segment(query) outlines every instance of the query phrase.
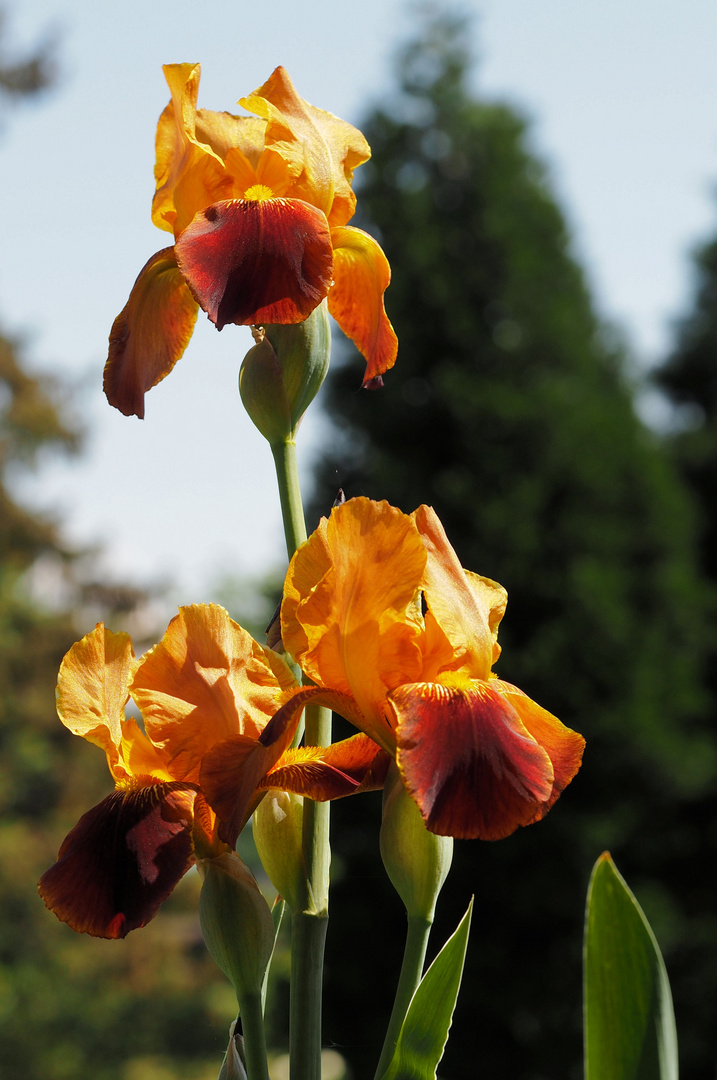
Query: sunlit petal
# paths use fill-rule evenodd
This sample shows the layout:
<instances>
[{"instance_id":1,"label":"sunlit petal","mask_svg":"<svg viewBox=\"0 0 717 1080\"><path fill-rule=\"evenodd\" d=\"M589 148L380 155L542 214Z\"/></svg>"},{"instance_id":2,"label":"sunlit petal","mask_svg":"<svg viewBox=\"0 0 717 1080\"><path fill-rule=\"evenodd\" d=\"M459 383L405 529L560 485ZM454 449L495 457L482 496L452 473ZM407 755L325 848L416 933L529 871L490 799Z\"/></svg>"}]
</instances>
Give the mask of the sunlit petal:
<instances>
[{"instance_id":1,"label":"sunlit petal","mask_svg":"<svg viewBox=\"0 0 717 1080\"><path fill-rule=\"evenodd\" d=\"M327 294L332 278L333 257L327 221L322 213L303 201L271 198L267 200L232 200L209 206L196 216L176 245L179 266L195 297L219 329L228 324L295 323L306 319Z\"/></svg>"},{"instance_id":2,"label":"sunlit petal","mask_svg":"<svg viewBox=\"0 0 717 1080\"><path fill-rule=\"evenodd\" d=\"M406 786L419 808L428 828L435 833L461 838L500 839L536 819L542 807L549 802L553 792L554 773L550 757L529 732L506 696L496 693L490 684L477 682L464 689L431 683L401 686L388 697L397 717L397 762Z\"/></svg>"},{"instance_id":3,"label":"sunlit petal","mask_svg":"<svg viewBox=\"0 0 717 1080\"><path fill-rule=\"evenodd\" d=\"M120 938L149 921L194 860L191 838L195 792L183 785L163 784L115 792L83 816L62 844L57 861L43 876L38 887L46 906L75 930L103 938Z\"/></svg>"},{"instance_id":4,"label":"sunlit petal","mask_svg":"<svg viewBox=\"0 0 717 1080\"><path fill-rule=\"evenodd\" d=\"M131 686L132 695L143 715L146 730L153 743L165 751L176 779L197 780L202 757L211 747L235 734L244 734L256 739L296 686L295 681L287 666L277 654L261 646L217 604L184 606L171 622L162 640L137 663Z\"/></svg>"},{"instance_id":5,"label":"sunlit petal","mask_svg":"<svg viewBox=\"0 0 717 1080\"><path fill-rule=\"evenodd\" d=\"M331 229L331 236L334 249L334 282L328 296L329 311L345 334L352 340L367 361L364 386L393 367L397 356L398 342L392 326L385 313L383 295L390 282L390 267L382 250L375 240L365 232L350 226Z\"/></svg>"},{"instance_id":6,"label":"sunlit petal","mask_svg":"<svg viewBox=\"0 0 717 1080\"><path fill-rule=\"evenodd\" d=\"M270 771L260 785L265 788L276 787L320 801L338 798L361 791L380 789L383 785L391 757L363 733L326 747L303 747L286 751L275 768Z\"/></svg>"},{"instance_id":7,"label":"sunlit petal","mask_svg":"<svg viewBox=\"0 0 717 1080\"><path fill-rule=\"evenodd\" d=\"M109 339L109 352L104 371L104 390L109 402L124 414L144 418L144 394L168 374L182 355L192 335L198 309L197 304L178 269L173 248L167 248L155 254L143 268L134 285L126 306L114 322Z\"/></svg>"},{"instance_id":8,"label":"sunlit petal","mask_svg":"<svg viewBox=\"0 0 717 1080\"><path fill-rule=\"evenodd\" d=\"M418 604L419 590L427 554L412 520L388 504L358 498L336 507L294 556L286 578L282 608L282 638L286 648L314 681L353 697L370 727L363 729L382 745L390 744L390 729L385 716L386 689L420 678L422 621Z\"/></svg>"},{"instance_id":9,"label":"sunlit petal","mask_svg":"<svg viewBox=\"0 0 717 1080\"><path fill-rule=\"evenodd\" d=\"M120 761L123 732L124 707L129 697L129 683L134 653L129 634L114 633L98 623L95 628L72 647L63 659L58 676L56 699L59 718L70 731L101 747L106 753L110 770L119 780L127 775Z\"/></svg>"}]
</instances>

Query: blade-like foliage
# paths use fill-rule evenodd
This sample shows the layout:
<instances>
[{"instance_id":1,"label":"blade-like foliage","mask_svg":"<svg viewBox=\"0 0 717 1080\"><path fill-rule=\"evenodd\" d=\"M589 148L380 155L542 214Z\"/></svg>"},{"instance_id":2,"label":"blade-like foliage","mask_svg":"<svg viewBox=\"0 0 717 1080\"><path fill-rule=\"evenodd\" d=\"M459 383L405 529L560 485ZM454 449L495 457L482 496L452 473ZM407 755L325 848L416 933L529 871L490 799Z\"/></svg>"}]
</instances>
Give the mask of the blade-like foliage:
<instances>
[{"instance_id":1,"label":"blade-like foliage","mask_svg":"<svg viewBox=\"0 0 717 1080\"><path fill-rule=\"evenodd\" d=\"M664 963L655 937L638 903L606 852L598 860L594 868L588 892L586 919L584 976L585 1012L585 1080L678 1080L677 1039L670 987Z\"/></svg>"},{"instance_id":2,"label":"blade-like foliage","mask_svg":"<svg viewBox=\"0 0 717 1080\"><path fill-rule=\"evenodd\" d=\"M453 935L447 941L427 971L413 997L401 1030L393 1057L381 1080L435 1080L437 1067L443 1055L461 982L473 905L472 899L467 911Z\"/></svg>"}]
</instances>

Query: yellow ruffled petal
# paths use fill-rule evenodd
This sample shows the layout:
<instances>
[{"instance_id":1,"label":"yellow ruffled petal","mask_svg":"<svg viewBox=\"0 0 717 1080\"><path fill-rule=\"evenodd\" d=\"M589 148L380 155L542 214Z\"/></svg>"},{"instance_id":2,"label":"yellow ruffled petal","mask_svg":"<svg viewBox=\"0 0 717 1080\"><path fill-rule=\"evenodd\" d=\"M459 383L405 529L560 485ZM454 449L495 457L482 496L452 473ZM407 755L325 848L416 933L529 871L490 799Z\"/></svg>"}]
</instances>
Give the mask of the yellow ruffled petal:
<instances>
[{"instance_id":1,"label":"yellow ruffled petal","mask_svg":"<svg viewBox=\"0 0 717 1080\"><path fill-rule=\"evenodd\" d=\"M473 574L467 576L449 542L442 525L432 508L422 506L412 514L427 553L423 584L428 611L425 623L429 626L429 613L435 623L430 636L430 648L426 649L422 679L427 682L437 680L441 673L448 671L475 679L488 680L493 662L498 624L505 610L507 594L499 584ZM444 638L444 648L440 644L441 633Z\"/></svg>"},{"instance_id":2,"label":"yellow ruffled petal","mask_svg":"<svg viewBox=\"0 0 717 1080\"><path fill-rule=\"evenodd\" d=\"M199 210L232 194L232 181L219 155L206 143L197 138L196 108L200 71L199 64L166 65L163 69L173 98L160 117L156 134L155 194L152 206L152 220L157 227L173 232L177 238ZM212 138L207 129L214 126L218 146L223 146L230 134L231 120L211 121L206 111L202 119L202 133Z\"/></svg>"},{"instance_id":3,"label":"yellow ruffled petal","mask_svg":"<svg viewBox=\"0 0 717 1080\"><path fill-rule=\"evenodd\" d=\"M104 390L109 402L124 414L144 418L144 394L166 376L183 353L191 337L196 319L198 306L178 269L173 248L166 248L154 255L142 269L132 289L128 302L113 324L109 340L109 352L104 371Z\"/></svg>"},{"instance_id":4,"label":"yellow ruffled petal","mask_svg":"<svg viewBox=\"0 0 717 1080\"><path fill-rule=\"evenodd\" d=\"M387 690L420 677L422 621L418 604L419 588L425 566L426 552L411 518L387 504L358 497L334 509L293 557L287 576L282 607L282 638L285 646L315 682L352 696L368 722L364 730L384 746L387 740L384 702Z\"/></svg>"},{"instance_id":5,"label":"yellow ruffled petal","mask_svg":"<svg viewBox=\"0 0 717 1080\"><path fill-rule=\"evenodd\" d=\"M354 169L371 155L369 147L361 133L351 125L309 104L299 97L286 71L279 66L264 85L239 102L244 108L267 120L265 145L279 153L287 163L294 183L288 194L293 198L303 199L322 210L333 224L344 224L352 215L355 204L351 183Z\"/></svg>"},{"instance_id":6,"label":"yellow ruffled petal","mask_svg":"<svg viewBox=\"0 0 717 1080\"><path fill-rule=\"evenodd\" d=\"M255 642L218 604L184 606L170 624L161 642L155 646L136 664L130 692L142 712L148 737L166 753L172 773L177 779L198 781L201 759L213 745L239 733L256 740L271 718L285 702L296 685L291 672L279 656Z\"/></svg>"},{"instance_id":7,"label":"yellow ruffled petal","mask_svg":"<svg viewBox=\"0 0 717 1080\"><path fill-rule=\"evenodd\" d=\"M383 295L390 282L390 268L386 257L377 242L365 232L350 226L331 229L331 238L334 251L334 283L328 294L329 311L345 334L352 340L367 361L364 386L388 370L395 364L398 346L397 338L384 310Z\"/></svg>"},{"instance_id":8,"label":"yellow ruffled petal","mask_svg":"<svg viewBox=\"0 0 717 1080\"><path fill-rule=\"evenodd\" d=\"M129 684L134 653L131 640L126 633L115 634L98 622L95 628L72 647L63 659L59 672L56 695L58 715L63 724L73 733L102 748L106 754L110 770L117 780L124 778L127 774L120 761L123 732L124 707L129 697Z\"/></svg>"}]
</instances>

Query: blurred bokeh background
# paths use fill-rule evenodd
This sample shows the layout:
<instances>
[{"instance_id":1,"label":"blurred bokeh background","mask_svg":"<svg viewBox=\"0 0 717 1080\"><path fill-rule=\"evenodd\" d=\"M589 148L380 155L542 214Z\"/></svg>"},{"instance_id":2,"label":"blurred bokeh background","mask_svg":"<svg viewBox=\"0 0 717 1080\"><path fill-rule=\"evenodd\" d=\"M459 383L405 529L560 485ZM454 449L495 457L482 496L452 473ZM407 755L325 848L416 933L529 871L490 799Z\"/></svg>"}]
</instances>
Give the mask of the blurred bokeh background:
<instances>
[{"instance_id":1,"label":"blurred bokeh background","mask_svg":"<svg viewBox=\"0 0 717 1080\"><path fill-rule=\"evenodd\" d=\"M36 2L5 10L0 29L0 854L0 1076L9 1080L206 1080L217 1073L232 1012L232 995L205 955L196 918L197 877L190 873L153 923L121 943L80 939L45 911L34 885L77 816L109 790L102 754L63 731L53 712L53 685L63 651L99 619L132 632L141 648L159 635L177 603L217 599L259 633L284 566L269 454L240 408L235 382L249 333L201 324L178 369L149 395L144 423L116 415L101 397L100 378L108 330L142 264L165 240L150 224L154 125L166 99L161 62L202 60L201 105L226 110L283 62L305 98L360 125L374 151L357 175L358 222L381 241L394 269L386 306L400 338L399 360L380 394L358 392L362 364L346 343L337 339L331 375L301 435L312 525L340 487L412 509L422 501L434 504L465 566L501 581L510 592L498 671L587 737L588 749L580 775L545 821L497 844L461 843L439 908L438 943L453 929L473 893L477 904L464 984L440 1075L446 1080L578 1078L581 1074L580 954L584 896L592 862L608 847L645 909L663 948L674 989L684 1078L715 1076L712 1005L717 996L717 916L710 874L717 852L716 476L717 472L717 247L712 189L717 175L717 11L708 1L578 5L566 0L477 0L460 8L365 1L358 16L321 2L250 4L124 3ZM379 796L336 805L325 1034L354 1080L373 1074L400 959L403 917L378 858ZM285 987L278 978L272 997L272 1045L285 1048Z\"/></svg>"}]
</instances>

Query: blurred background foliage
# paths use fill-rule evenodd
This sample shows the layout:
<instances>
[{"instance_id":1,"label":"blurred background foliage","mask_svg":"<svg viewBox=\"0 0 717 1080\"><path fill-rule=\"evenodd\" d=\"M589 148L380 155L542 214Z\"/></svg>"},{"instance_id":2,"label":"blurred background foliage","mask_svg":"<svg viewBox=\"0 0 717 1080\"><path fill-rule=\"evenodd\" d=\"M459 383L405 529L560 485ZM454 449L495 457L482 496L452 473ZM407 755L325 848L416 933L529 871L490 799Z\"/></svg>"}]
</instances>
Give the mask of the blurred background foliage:
<instances>
[{"instance_id":1,"label":"blurred background foliage","mask_svg":"<svg viewBox=\"0 0 717 1080\"><path fill-rule=\"evenodd\" d=\"M619 335L596 315L566 224L520 114L471 93L470 29L462 18L431 15L397 59L395 92L361 124L374 153L359 174L361 224L380 238L394 271L387 304L400 340L400 359L380 392L358 393L360 362L344 347L323 394L332 425L329 446L318 463L311 524L332 503L337 489L387 500L409 511L424 502L435 506L465 567L503 582L510 592L498 671L588 738L584 770L545 821L498 843L461 842L439 910L436 944L454 928L474 892L476 908L466 973L441 1075L456 1080L477 1076L532 1080L581 1076L580 954L585 890L594 859L608 847L653 922L673 983L685 1080L697 1080L714 1072L711 1005L717 997L717 917L707 869L717 856L716 602L717 342L717 241L698 254L695 308L676 329L674 353L653 377L675 404L673 426L656 433L639 420L634 407L640 385ZM63 653L98 619L131 631L140 648L160 634L150 595L127 584L97 580L92 554L67 549L59 522L25 508L16 496L23 470L38 469L49 453L78 451L81 439L69 396L51 379L30 372L20 343L3 336L0 343L0 1033L2 1076L12 1080L201 1080L216 1075L232 1010L231 993L204 953L196 916L197 876L189 874L151 925L119 944L78 937L44 911L34 885L79 815L108 791L103 755L64 731L53 713L53 683ZM400 961L403 916L378 859L379 795L337 803L333 818L334 886L328 949L325 1042L340 1049L357 1080L373 1073ZM34 96L51 82L55 54L44 45L20 60L1 48L0 96L5 106ZM232 614L241 614L241 598L224 583Z\"/></svg>"}]
</instances>

